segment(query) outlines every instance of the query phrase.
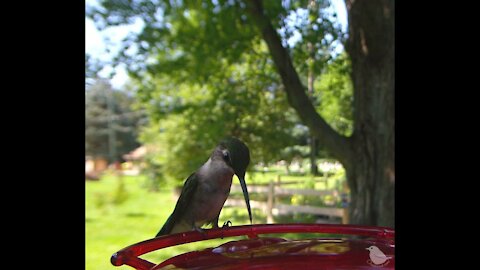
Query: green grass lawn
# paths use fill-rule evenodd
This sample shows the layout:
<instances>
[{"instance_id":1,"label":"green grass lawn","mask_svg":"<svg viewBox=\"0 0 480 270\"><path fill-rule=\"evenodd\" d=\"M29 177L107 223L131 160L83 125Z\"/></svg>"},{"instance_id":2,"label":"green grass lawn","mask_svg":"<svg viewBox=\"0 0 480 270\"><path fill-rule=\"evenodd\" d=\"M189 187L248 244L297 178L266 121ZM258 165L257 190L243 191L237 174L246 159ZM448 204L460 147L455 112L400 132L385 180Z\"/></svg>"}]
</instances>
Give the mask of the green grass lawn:
<instances>
[{"instance_id":1,"label":"green grass lawn","mask_svg":"<svg viewBox=\"0 0 480 270\"><path fill-rule=\"evenodd\" d=\"M86 270L109 269L133 269L127 266L115 267L110 263L110 258L113 253L132 244L153 238L174 208L176 201L171 187L163 187L157 192L149 192L142 186L146 179L142 176L122 176L121 181L117 176L106 175L98 181L87 181L85 198L86 210L85 216L86 242ZM245 237L236 237L193 243L169 248L147 254L141 257L154 263L159 263L173 256L190 251L213 247L232 240L241 239ZM247 208L224 208L221 213L219 224L220 226L227 220L231 220L234 226L249 224ZM276 179L277 173L273 172L255 173L246 176L247 183L267 183L271 179ZM306 215L291 217L279 217L275 222L313 222L313 218ZM260 210L252 209L255 224L266 223L266 218ZM305 176L288 176L289 180L310 178ZM236 176L233 182L238 182Z\"/></svg>"},{"instance_id":2,"label":"green grass lawn","mask_svg":"<svg viewBox=\"0 0 480 270\"><path fill-rule=\"evenodd\" d=\"M113 253L129 245L154 237L169 215L173 210L176 202L171 188L165 188L157 192L148 192L142 186L145 179L141 176L137 177L123 176L126 199L121 203L116 205L112 202L115 197L115 191L118 187L119 180L116 176L103 176L100 181L87 181L85 198L86 208L85 220L86 228L86 270L109 269L133 269L127 266L115 267L110 264L110 258ZM142 256L142 258L158 263L177 254L219 245L225 242L242 238L227 238L223 240L211 240L168 248ZM228 218L235 225L249 224L247 210L230 208L222 211L219 223L220 227ZM260 212L254 211L256 223L264 223L265 219Z\"/></svg>"}]
</instances>

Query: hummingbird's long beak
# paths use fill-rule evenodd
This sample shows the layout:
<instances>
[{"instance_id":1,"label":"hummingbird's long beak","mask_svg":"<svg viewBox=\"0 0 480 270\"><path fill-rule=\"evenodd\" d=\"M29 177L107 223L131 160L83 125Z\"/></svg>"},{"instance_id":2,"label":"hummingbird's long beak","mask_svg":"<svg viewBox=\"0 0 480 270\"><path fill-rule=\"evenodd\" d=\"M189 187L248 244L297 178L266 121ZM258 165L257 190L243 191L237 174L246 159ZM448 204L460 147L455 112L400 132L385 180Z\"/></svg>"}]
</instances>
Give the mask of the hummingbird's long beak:
<instances>
[{"instance_id":1,"label":"hummingbird's long beak","mask_svg":"<svg viewBox=\"0 0 480 270\"><path fill-rule=\"evenodd\" d=\"M252 216L251 212L250 201L248 192L245 180L244 181L244 177L238 177L242 188L243 193L247 207L249 215L249 218L252 225Z\"/></svg>"}]
</instances>

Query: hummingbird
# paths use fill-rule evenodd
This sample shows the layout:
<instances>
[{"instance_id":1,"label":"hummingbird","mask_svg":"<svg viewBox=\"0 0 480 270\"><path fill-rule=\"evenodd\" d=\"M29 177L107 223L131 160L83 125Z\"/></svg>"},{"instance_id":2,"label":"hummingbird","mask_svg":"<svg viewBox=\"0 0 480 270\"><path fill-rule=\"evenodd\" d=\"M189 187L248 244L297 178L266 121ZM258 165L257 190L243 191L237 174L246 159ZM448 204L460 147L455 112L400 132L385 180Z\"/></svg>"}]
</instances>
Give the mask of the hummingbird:
<instances>
[{"instance_id":1,"label":"hummingbird","mask_svg":"<svg viewBox=\"0 0 480 270\"><path fill-rule=\"evenodd\" d=\"M219 215L230 192L233 176L236 175L240 182L247 207L250 221L252 224L252 218L249 195L245 181L245 173L250 161L250 156L248 147L240 140L234 137L230 137L221 141L215 148L207 161L186 179L174 210L156 236L156 237L164 235L193 230L203 232L202 226L211 224L213 228L218 228ZM227 221L224 226L231 222Z\"/></svg>"}]
</instances>

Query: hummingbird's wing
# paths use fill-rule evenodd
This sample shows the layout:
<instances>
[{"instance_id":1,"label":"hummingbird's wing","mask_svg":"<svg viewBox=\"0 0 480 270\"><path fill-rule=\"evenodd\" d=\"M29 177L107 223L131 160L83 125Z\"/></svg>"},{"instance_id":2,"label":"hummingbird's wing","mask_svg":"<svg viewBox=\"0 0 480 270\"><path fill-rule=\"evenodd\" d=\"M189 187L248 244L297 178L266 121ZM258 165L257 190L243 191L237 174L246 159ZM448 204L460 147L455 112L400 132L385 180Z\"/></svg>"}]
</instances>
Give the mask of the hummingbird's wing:
<instances>
[{"instance_id":1,"label":"hummingbird's wing","mask_svg":"<svg viewBox=\"0 0 480 270\"><path fill-rule=\"evenodd\" d=\"M163 226L161 230L157 233L156 237L163 235L170 234L176 222L180 220L188 208L189 204L192 200L198 185L198 179L196 173L192 173L186 180L183 187L173 212L169 217Z\"/></svg>"}]
</instances>

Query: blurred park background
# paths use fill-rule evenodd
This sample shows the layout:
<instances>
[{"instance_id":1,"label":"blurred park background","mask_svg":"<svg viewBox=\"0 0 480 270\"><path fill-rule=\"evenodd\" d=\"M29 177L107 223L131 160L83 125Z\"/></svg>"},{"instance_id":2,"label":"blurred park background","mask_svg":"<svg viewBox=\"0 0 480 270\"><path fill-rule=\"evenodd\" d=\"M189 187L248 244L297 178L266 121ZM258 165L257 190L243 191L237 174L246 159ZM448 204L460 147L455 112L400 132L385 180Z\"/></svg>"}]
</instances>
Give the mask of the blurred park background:
<instances>
[{"instance_id":1,"label":"blurred park background","mask_svg":"<svg viewBox=\"0 0 480 270\"><path fill-rule=\"evenodd\" d=\"M254 223L287 223L292 222L362 224L394 227L394 188L395 180L394 155L394 1L321 1L317 0L297 1L242 1L86 0L86 32L85 81L86 269L113 269L109 262L110 256L121 248L154 237L173 209L181 187L186 178L207 160L215 145L226 135L233 135L245 141L250 148L252 161L246 176L252 203ZM220 224L229 219L235 225L249 224L247 211L235 176L232 192L220 217ZM143 257L156 263L185 251L219 244L225 241L211 241L175 247Z\"/></svg>"}]
</instances>

